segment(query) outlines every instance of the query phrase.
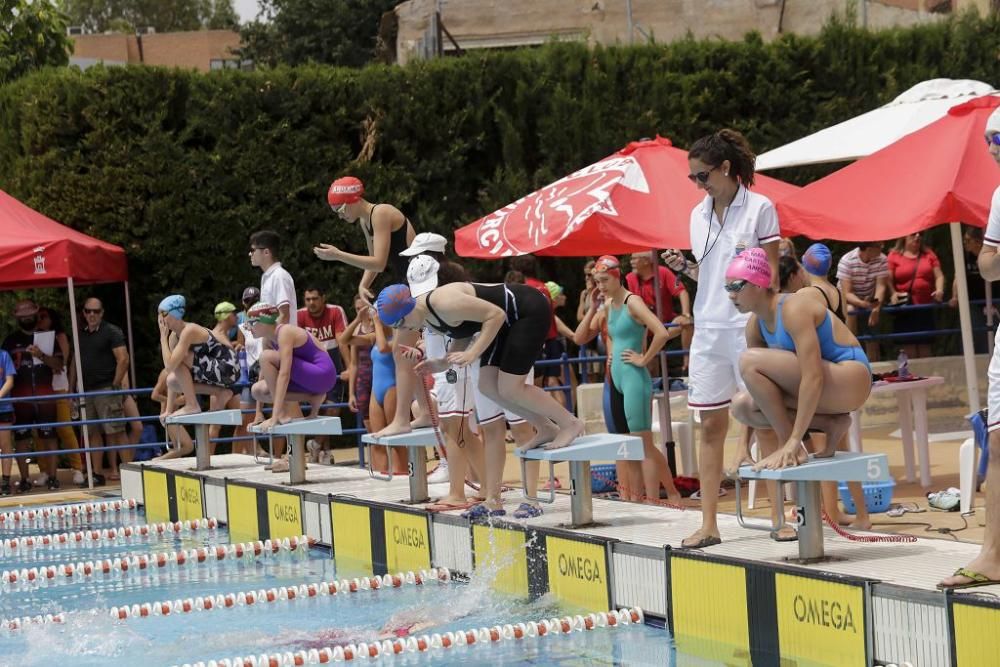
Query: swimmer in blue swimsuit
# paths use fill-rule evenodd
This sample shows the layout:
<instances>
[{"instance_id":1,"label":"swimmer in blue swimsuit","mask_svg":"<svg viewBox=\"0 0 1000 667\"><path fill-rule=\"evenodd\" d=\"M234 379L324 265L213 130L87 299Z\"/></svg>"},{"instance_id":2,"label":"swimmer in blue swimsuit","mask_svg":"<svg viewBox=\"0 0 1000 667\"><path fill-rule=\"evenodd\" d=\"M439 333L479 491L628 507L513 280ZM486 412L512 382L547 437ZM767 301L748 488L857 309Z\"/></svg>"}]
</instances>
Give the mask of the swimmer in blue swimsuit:
<instances>
[{"instance_id":1,"label":"swimmer in blue swimsuit","mask_svg":"<svg viewBox=\"0 0 1000 667\"><path fill-rule=\"evenodd\" d=\"M398 395L396 385L397 381L396 366L393 353L393 341L389 335L390 331L378 318L373 308L375 343L371 348L370 355L372 367L372 385L369 403L369 412L370 432L376 433L385 427L396 411ZM373 468L385 472L389 468L388 459L390 450L393 463L393 472L399 474L407 471L407 456L404 448L372 447L371 451Z\"/></svg>"},{"instance_id":2,"label":"swimmer in blue swimsuit","mask_svg":"<svg viewBox=\"0 0 1000 667\"><path fill-rule=\"evenodd\" d=\"M779 294L771 289L771 270L764 251L757 249L748 249L734 258L727 269L725 289L737 309L743 313L752 313L746 331L748 348L741 357L740 368L747 390L733 399L733 412L737 419L756 429L773 429L781 448L756 464L755 469L777 469L797 465L808 460L802 440L809 427L827 433L827 448L816 456L832 456L836 445L849 429L851 412L863 406L871 391L871 368L863 349L848 328L815 299L802 294Z\"/></svg>"}]
</instances>

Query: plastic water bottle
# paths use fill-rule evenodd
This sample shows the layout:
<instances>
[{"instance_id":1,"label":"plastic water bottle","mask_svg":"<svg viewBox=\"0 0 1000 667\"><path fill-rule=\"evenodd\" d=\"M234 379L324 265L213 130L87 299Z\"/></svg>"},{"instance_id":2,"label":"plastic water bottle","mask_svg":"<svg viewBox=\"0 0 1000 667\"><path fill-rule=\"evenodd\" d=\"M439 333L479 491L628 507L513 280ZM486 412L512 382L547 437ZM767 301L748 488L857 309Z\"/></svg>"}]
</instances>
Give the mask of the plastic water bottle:
<instances>
[{"instance_id":1,"label":"plastic water bottle","mask_svg":"<svg viewBox=\"0 0 1000 667\"><path fill-rule=\"evenodd\" d=\"M905 352L901 350L897 359L898 368L897 373L899 379L905 379L911 376L908 366L908 357Z\"/></svg>"},{"instance_id":2,"label":"plastic water bottle","mask_svg":"<svg viewBox=\"0 0 1000 667\"><path fill-rule=\"evenodd\" d=\"M238 360L240 368L240 374L239 383L244 384L248 383L249 379L249 372L247 362L246 352L245 349L240 349L238 353Z\"/></svg>"}]
</instances>

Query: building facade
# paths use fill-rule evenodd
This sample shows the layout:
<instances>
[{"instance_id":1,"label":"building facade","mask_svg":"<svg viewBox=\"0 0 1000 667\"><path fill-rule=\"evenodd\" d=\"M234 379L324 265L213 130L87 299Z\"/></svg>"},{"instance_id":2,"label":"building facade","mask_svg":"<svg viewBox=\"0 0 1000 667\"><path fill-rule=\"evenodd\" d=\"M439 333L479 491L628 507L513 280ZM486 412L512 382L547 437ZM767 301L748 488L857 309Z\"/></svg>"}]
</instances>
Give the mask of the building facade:
<instances>
[{"instance_id":1,"label":"building facade","mask_svg":"<svg viewBox=\"0 0 1000 667\"><path fill-rule=\"evenodd\" d=\"M240 36L238 32L225 30L204 30L185 32L136 34L117 33L73 35L74 51L70 63L84 67L97 63L112 64L143 64L187 68L205 71L227 68L239 68L240 60L236 52L240 47Z\"/></svg>"},{"instance_id":2,"label":"building facade","mask_svg":"<svg viewBox=\"0 0 1000 667\"><path fill-rule=\"evenodd\" d=\"M670 42L690 34L697 38L741 39L747 32L756 31L769 40L783 33L816 34L833 13L843 13L853 7L862 23L873 29L914 25L939 19L949 13L975 6L982 14L991 9L994 0L800 0L407 0L395 8L398 25L396 45L397 62L404 63L411 59L433 57L438 54L481 48L507 48L541 44L554 39L609 44L647 41ZM441 18L441 30L436 19L438 12Z\"/></svg>"}]
</instances>

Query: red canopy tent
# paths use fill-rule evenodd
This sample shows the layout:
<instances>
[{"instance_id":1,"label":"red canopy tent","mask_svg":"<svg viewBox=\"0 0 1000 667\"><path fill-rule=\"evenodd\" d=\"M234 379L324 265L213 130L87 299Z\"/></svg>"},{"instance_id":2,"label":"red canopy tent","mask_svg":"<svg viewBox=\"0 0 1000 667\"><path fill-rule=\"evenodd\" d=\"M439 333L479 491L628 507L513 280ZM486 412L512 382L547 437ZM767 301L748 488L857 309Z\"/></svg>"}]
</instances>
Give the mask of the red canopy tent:
<instances>
[{"instance_id":1,"label":"red canopy tent","mask_svg":"<svg viewBox=\"0 0 1000 667\"><path fill-rule=\"evenodd\" d=\"M69 280L78 285L127 281L127 265L125 253L122 248L96 239L62 225L35 211L4 192L0 192L0 289L8 290L21 288L62 287Z\"/></svg>"},{"instance_id":2,"label":"red canopy tent","mask_svg":"<svg viewBox=\"0 0 1000 667\"><path fill-rule=\"evenodd\" d=\"M691 211L705 194L689 182L687 151L674 147L668 139L658 136L654 139L633 142L614 154L552 183L456 231L455 248L458 255L490 259L529 253L560 256L582 256L604 254L620 254L657 248L690 248L689 225ZM758 174L754 189L774 200L790 195L798 187Z\"/></svg>"},{"instance_id":3,"label":"red canopy tent","mask_svg":"<svg viewBox=\"0 0 1000 667\"><path fill-rule=\"evenodd\" d=\"M4 192L0 192L0 289L7 290L66 286L68 290L78 392L83 393L81 361L79 349L75 293L75 285L115 282L124 282L128 343L129 352L134 360L126 254L122 248L91 237L60 224L30 208ZM90 455L85 455L89 482L92 488L93 481ZM89 428L83 430L84 450L89 449ZM86 420L86 407L81 405L81 417ZM134 364L131 368L133 386L135 385Z\"/></svg>"}]
</instances>

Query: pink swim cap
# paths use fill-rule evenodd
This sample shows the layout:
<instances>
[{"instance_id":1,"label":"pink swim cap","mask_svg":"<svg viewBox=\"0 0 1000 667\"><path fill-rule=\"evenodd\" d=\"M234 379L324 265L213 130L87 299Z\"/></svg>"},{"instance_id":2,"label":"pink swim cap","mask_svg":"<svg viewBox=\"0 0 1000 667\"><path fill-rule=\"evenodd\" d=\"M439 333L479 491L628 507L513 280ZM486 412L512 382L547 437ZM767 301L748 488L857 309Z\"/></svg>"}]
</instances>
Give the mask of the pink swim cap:
<instances>
[{"instance_id":1,"label":"pink swim cap","mask_svg":"<svg viewBox=\"0 0 1000 667\"><path fill-rule=\"evenodd\" d=\"M770 287L772 276L771 268L765 251L760 248L750 248L737 255L730 263L726 271L725 277L727 281L736 280L745 280L752 284L765 289Z\"/></svg>"}]
</instances>

